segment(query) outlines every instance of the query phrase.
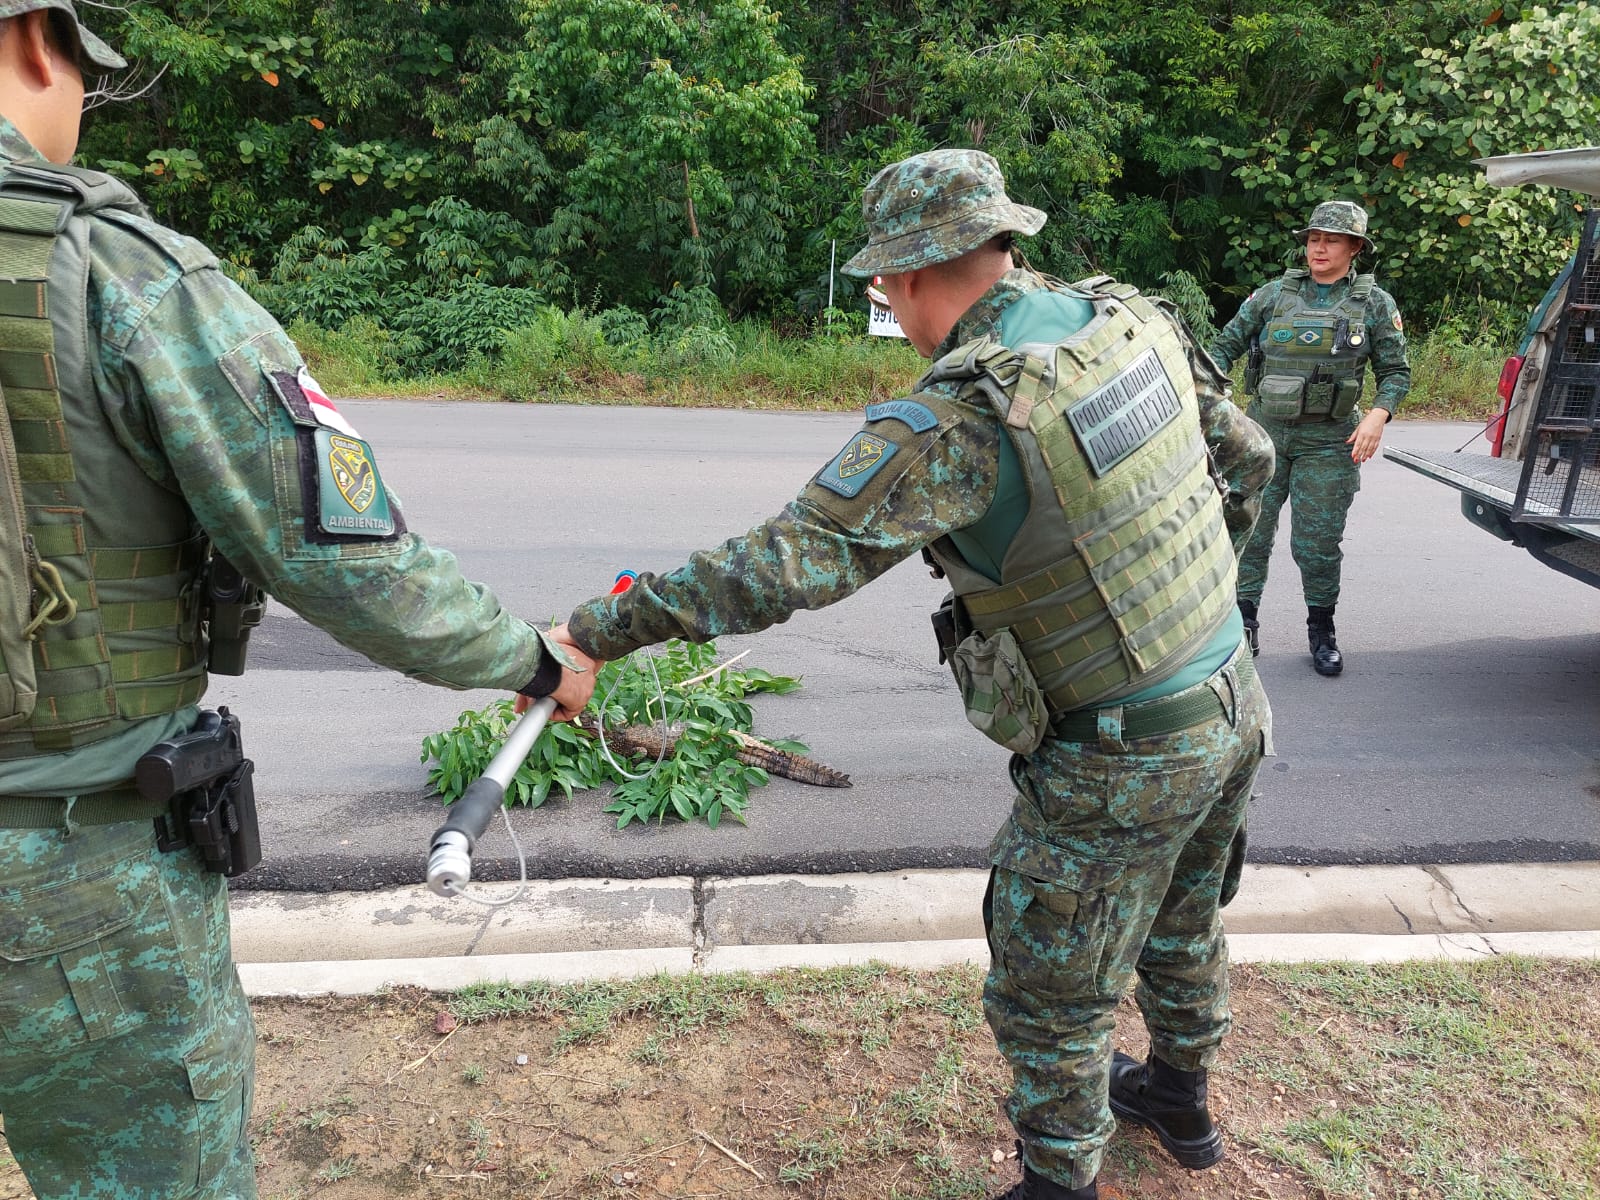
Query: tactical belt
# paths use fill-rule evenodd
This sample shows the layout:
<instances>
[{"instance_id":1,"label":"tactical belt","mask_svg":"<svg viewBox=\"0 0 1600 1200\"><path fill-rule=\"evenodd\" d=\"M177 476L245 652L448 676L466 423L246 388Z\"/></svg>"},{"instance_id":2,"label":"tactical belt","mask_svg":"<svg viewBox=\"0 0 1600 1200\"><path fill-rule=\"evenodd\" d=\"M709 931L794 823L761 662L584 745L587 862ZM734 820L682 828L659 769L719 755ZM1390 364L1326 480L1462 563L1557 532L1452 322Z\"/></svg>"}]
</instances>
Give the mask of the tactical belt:
<instances>
[{"instance_id":1,"label":"tactical belt","mask_svg":"<svg viewBox=\"0 0 1600 1200\"><path fill-rule=\"evenodd\" d=\"M1122 706L1121 739L1127 740L1171 734L1228 713L1223 701L1210 686L1209 679L1170 696ZM1090 742L1099 740L1101 709L1083 709L1061 714L1052 719L1051 734L1056 740ZM1245 649L1230 660L1242 685L1252 682L1256 675L1251 654Z\"/></svg>"},{"instance_id":2,"label":"tactical belt","mask_svg":"<svg viewBox=\"0 0 1600 1200\"><path fill-rule=\"evenodd\" d=\"M102 825L151 819L168 811L167 802L147 800L132 783L118 787L81 794L75 798L36 796L0 796L0 829L65 828L71 825Z\"/></svg>"}]
</instances>

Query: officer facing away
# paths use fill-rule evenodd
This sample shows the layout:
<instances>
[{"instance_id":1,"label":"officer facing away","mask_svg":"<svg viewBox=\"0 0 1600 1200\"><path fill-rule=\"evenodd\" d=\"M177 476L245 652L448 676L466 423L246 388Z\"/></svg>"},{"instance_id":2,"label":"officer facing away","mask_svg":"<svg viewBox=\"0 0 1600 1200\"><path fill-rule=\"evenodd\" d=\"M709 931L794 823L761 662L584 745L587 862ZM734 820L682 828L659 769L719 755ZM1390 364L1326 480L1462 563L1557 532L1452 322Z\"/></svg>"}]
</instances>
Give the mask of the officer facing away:
<instances>
[{"instance_id":1,"label":"officer facing away","mask_svg":"<svg viewBox=\"0 0 1600 1200\"><path fill-rule=\"evenodd\" d=\"M1279 513L1286 499L1291 505L1291 552L1300 570L1308 610L1307 627L1313 668L1325 677L1341 674L1344 661L1335 636L1334 614L1340 591L1341 543L1349 510L1360 485L1360 466L1377 454L1384 428L1410 389L1410 374L1401 316L1390 294L1375 285L1373 274L1357 274L1352 264L1358 253L1374 251L1366 210L1348 200L1319 203L1306 227L1294 232L1304 243L1305 269L1293 269L1252 293L1209 350L1223 370L1247 353L1246 390L1252 398L1248 412L1270 433L1276 452L1276 469L1263 497L1261 519L1240 561L1238 596L1253 654L1259 651L1258 606L1265 585ZM1358 406L1369 363L1376 380L1376 395L1364 416Z\"/></svg>"},{"instance_id":2,"label":"officer facing away","mask_svg":"<svg viewBox=\"0 0 1600 1200\"><path fill-rule=\"evenodd\" d=\"M696 641L755 631L843 599L907 557L923 551L954 590L934 622L972 724L1014 752L1010 777L1021 794L992 847L993 874L984 907L992 958L984 995L985 1012L1016 1079L1008 1110L1023 1143L1024 1179L1010 1195L1035 1200L1095 1198L1102 1150L1118 1115L1150 1125L1185 1166L1212 1166L1223 1153L1205 1106L1205 1073L1228 1026L1225 949L1218 911L1238 882L1245 806L1271 722L1234 607L1234 543L1247 537L1271 463L1271 443L1226 397L1226 382L1171 310L1104 276L1069 287L1013 265L1012 236L1037 233L1046 214L1009 201L997 162L976 150L944 150L916 156L881 170L863 194L869 242L843 269L861 277L880 276L902 330L932 365L909 397L867 407L864 425L777 516L665 575L642 574L631 591L586 602L568 618L567 635L594 659L612 659L672 637ZM1147 1062L1111 1058L1112 1013L1135 970L1153 1053Z\"/></svg>"},{"instance_id":3,"label":"officer facing away","mask_svg":"<svg viewBox=\"0 0 1600 1200\"><path fill-rule=\"evenodd\" d=\"M242 759L237 718L196 710L207 683L208 638L239 670L242 646L225 642L260 611L246 578L371 660L435 685L554 694L564 720L583 708L593 687L592 663L536 633L413 531L382 482L373 452L319 391L281 328L225 276L205 247L150 220L131 191L109 176L71 168L85 91L83 74L127 65L77 21L72 0L0 0L0 444L7 477L0 512L0 824L0 1103L8 1143L37 1197L250 1198L257 1194L247 1124L252 1098L253 1024L231 959L224 876L249 867L256 849L248 761Z\"/></svg>"}]
</instances>

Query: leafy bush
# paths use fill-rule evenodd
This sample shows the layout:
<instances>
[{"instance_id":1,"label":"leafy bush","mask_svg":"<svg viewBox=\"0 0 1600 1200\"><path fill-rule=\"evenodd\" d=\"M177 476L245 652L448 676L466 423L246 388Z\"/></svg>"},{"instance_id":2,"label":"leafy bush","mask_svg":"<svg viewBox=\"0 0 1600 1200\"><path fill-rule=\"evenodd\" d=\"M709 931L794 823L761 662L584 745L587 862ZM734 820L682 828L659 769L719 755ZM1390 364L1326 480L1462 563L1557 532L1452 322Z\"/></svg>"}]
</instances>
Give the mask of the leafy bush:
<instances>
[{"instance_id":1,"label":"leafy bush","mask_svg":"<svg viewBox=\"0 0 1600 1200\"><path fill-rule=\"evenodd\" d=\"M477 357L494 356L500 352L515 331L534 322L545 305L544 295L535 289L523 287L489 286L469 279L443 295L418 297L413 303L394 314L393 323L398 332L411 335L419 348L409 365L418 373L438 373L458 370Z\"/></svg>"},{"instance_id":2,"label":"leafy bush","mask_svg":"<svg viewBox=\"0 0 1600 1200\"><path fill-rule=\"evenodd\" d=\"M733 731L749 732L754 717L744 697L761 692L781 694L796 690L800 681L751 668L715 670L715 643L695 645L672 640L651 659L641 653L603 666L594 696L586 710L608 727L665 724L678 732L675 750L658 764L637 755L618 764L607 759L598 739L566 723L547 727L507 788L506 803L539 806L558 788L569 800L574 792L609 782L618 785L605 812L616 815L618 829L635 822L703 819L714 829L726 815L743 823L750 789L768 783L767 771L738 761L739 743ZM463 712L452 729L424 738L421 758L430 765L427 781L450 804L483 772L504 741L512 723L512 701L501 699L480 710ZM769 742L783 750L804 751L800 742Z\"/></svg>"},{"instance_id":3,"label":"leafy bush","mask_svg":"<svg viewBox=\"0 0 1600 1200\"><path fill-rule=\"evenodd\" d=\"M1186 270L1175 270L1164 274L1161 278L1162 285L1157 294L1170 301L1179 309L1190 329L1202 347L1208 346L1217 336L1219 331L1215 323L1215 309L1198 280Z\"/></svg>"},{"instance_id":4,"label":"leafy bush","mask_svg":"<svg viewBox=\"0 0 1600 1200\"><path fill-rule=\"evenodd\" d=\"M407 365L419 350L410 337L398 335L384 328L371 317L354 317L333 332L303 320L292 323L287 331L305 358L310 369L321 384L335 394L348 394L373 389L405 379L409 374Z\"/></svg>"},{"instance_id":5,"label":"leafy bush","mask_svg":"<svg viewBox=\"0 0 1600 1200\"><path fill-rule=\"evenodd\" d=\"M645 317L632 308L618 305L598 313L596 317L603 337L608 345L623 348L629 348L647 344L651 335L649 323Z\"/></svg>"},{"instance_id":6,"label":"leafy bush","mask_svg":"<svg viewBox=\"0 0 1600 1200\"><path fill-rule=\"evenodd\" d=\"M514 400L531 400L581 384L592 384L616 373L615 363L625 363L632 351L608 346L601 320L580 311L568 313L547 305L538 310L531 321L507 332L495 361L478 361L465 373L470 380Z\"/></svg>"},{"instance_id":7,"label":"leafy bush","mask_svg":"<svg viewBox=\"0 0 1600 1200\"><path fill-rule=\"evenodd\" d=\"M330 235L320 227L308 226L297 231L278 251L267 279L251 286L258 300L285 324L302 321L327 329L338 329L357 316L383 319L399 291L403 265L389 246L369 246L353 252L344 238Z\"/></svg>"},{"instance_id":8,"label":"leafy bush","mask_svg":"<svg viewBox=\"0 0 1600 1200\"><path fill-rule=\"evenodd\" d=\"M1274 274L1273 256L1293 246L1288 233L1321 199L1355 197L1371 210L1380 278L1416 325L1428 325L1440 315L1440 301L1456 291L1479 291L1492 300L1529 307L1568 254L1576 224L1568 197L1556 188L1493 188L1472 160L1479 156L1588 144L1600 119L1600 60L1586 50L1600 40L1600 6L1580 3L1550 8L1530 6L1514 21L1509 10L1496 9L1488 18L1464 17L1447 44L1398 47L1393 59L1374 61L1372 76L1350 87L1328 128L1288 122L1252 131L1247 139L1201 138L1217 154L1213 162L1244 188L1247 205L1235 205L1221 224L1232 240L1226 263L1248 278Z\"/></svg>"}]
</instances>

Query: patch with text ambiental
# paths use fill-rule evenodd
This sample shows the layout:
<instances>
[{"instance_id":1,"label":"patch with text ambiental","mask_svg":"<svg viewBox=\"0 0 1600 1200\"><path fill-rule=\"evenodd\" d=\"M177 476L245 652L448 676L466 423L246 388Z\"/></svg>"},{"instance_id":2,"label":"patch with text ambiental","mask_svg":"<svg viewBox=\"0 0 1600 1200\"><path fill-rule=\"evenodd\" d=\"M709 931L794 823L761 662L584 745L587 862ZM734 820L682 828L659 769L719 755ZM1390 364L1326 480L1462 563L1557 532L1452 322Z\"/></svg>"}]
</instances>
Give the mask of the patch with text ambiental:
<instances>
[{"instance_id":1,"label":"patch with text ambiental","mask_svg":"<svg viewBox=\"0 0 1600 1200\"><path fill-rule=\"evenodd\" d=\"M328 428L318 428L315 432L316 457L319 469L318 506L318 526L324 533L348 536L387 537L395 533L396 525L369 446L359 439L347 437Z\"/></svg>"},{"instance_id":2,"label":"patch with text ambiental","mask_svg":"<svg viewBox=\"0 0 1600 1200\"><path fill-rule=\"evenodd\" d=\"M898 449L897 445L873 433L862 431L854 435L844 448L816 478L819 484L844 497L854 498Z\"/></svg>"}]
</instances>

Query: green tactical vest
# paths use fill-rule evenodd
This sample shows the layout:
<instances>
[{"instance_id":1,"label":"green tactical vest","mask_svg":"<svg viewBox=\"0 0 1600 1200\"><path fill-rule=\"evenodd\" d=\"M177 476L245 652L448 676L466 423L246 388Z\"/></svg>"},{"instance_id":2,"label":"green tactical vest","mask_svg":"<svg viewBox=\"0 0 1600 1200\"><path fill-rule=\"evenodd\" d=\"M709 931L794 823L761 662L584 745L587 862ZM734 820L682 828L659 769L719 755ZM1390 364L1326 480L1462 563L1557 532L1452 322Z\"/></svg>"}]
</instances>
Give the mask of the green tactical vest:
<instances>
[{"instance_id":1,"label":"green tactical vest","mask_svg":"<svg viewBox=\"0 0 1600 1200\"><path fill-rule=\"evenodd\" d=\"M1322 308L1305 294L1316 290L1307 286L1308 271L1293 268L1285 273L1273 311L1258 338L1263 355L1260 379L1252 391L1266 416L1283 421L1343 419L1351 413L1359 401L1370 346L1367 339L1366 304L1375 282L1372 274L1359 274L1339 302Z\"/></svg>"},{"instance_id":2,"label":"green tactical vest","mask_svg":"<svg viewBox=\"0 0 1600 1200\"><path fill-rule=\"evenodd\" d=\"M917 389L945 380L959 381L963 396L983 397L998 414L1016 451L1029 496L1029 511L1004 553L999 584L969 566L949 537L930 547L974 629L991 639L1009 630L1042 694L1050 715L1111 703L1170 679L1218 634L1234 604L1235 562L1199 421L1197 397L1183 343L1167 316L1134 289L1101 276L1072 285L1090 299L1096 313L1085 327L1055 345L1025 345L1012 349L986 338L960 347L934 364Z\"/></svg>"},{"instance_id":3,"label":"green tactical vest","mask_svg":"<svg viewBox=\"0 0 1600 1200\"><path fill-rule=\"evenodd\" d=\"M9 560L0 607L0 645L8 648L0 682L0 714L0 759L16 759L82 746L118 731L118 723L171 713L198 700L206 687L199 583L208 547L181 497L151 480L121 446L95 398L88 332L89 245L94 225L106 221L157 246L174 262L186 253L171 240L154 241L135 194L108 175L42 163L0 165L0 446L12 519L0 533L0 555ZM190 270L216 261L197 247L179 267Z\"/></svg>"}]
</instances>

